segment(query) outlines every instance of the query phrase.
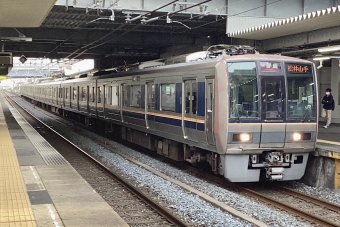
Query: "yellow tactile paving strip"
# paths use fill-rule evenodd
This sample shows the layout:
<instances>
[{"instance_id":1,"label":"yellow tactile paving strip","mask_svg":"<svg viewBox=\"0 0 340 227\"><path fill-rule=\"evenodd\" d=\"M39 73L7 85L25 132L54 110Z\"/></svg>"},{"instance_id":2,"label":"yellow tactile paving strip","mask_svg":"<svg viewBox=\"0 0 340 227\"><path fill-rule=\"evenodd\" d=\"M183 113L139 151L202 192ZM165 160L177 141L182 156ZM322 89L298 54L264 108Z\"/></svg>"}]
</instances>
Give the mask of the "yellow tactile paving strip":
<instances>
[{"instance_id":1,"label":"yellow tactile paving strip","mask_svg":"<svg viewBox=\"0 0 340 227\"><path fill-rule=\"evenodd\" d=\"M1 104L0 102L0 227L36 227L36 223L31 209L31 205L27 194L24 182L22 177L20 168L10 134L7 127L4 116Z\"/></svg>"}]
</instances>

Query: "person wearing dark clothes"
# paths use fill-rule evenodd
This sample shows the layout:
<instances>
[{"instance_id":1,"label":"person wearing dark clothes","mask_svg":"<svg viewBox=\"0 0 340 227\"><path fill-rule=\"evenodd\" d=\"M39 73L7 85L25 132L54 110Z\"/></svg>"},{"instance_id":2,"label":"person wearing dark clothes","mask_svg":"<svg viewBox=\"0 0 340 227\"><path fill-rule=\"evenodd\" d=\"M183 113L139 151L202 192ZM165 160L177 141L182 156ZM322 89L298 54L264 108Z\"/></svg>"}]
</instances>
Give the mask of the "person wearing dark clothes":
<instances>
[{"instance_id":1,"label":"person wearing dark clothes","mask_svg":"<svg viewBox=\"0 0 340 227\"><path fill-rule=\"evenodd\" d=\"M331 93L331 89L329 87L326 91L325 95L322 100L323 107L321 115L322 118L327 117L327 122L324 128L328 128L331 122L331 113L334 109L334 101L333 97Z\"/></svg>"}]
</instances>

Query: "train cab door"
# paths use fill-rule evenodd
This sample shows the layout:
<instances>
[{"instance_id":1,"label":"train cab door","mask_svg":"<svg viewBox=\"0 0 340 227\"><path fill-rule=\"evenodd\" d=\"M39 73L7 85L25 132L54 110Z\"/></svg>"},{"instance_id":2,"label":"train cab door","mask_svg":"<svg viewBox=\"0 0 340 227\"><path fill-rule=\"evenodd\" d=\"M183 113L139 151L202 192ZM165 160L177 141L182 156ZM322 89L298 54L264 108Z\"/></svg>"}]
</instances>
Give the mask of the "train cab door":
<instances>
[{"instance_id":1,"label":"train cab door","mask_svg":"<svg viewBox=\"0 0 340 227\"><path fill-rule=\"evenodd\" d=\"M213 128L213 121L214 99L214 79L207 79L206 82L206 95L205 93L206 99L205 111L206 113L206 118L205 122L206 122L205 126L205 130L208 144L213 145L215 145L215 142Z\"/></svg>"},{"instance_id":2,"label":"train cab door","mask_svg":"<svg viewBox=\"0 0 340 227\"><path fill-rule=\"evenodd\" d=\"M260 147L284 147L285 136L286 134L285 111L285 97L286 97L284 76L261 76L261 115L262 127L261 132Z\"/></svg>"},{"instance_id":3,"label":"train cab door","mask_svg":"<svg viewBox=\"0 0 340 227\"><path fill-rule=\"evenodd\" d=\"M196 140L197 136L195 135L197 127L197 84L196 80L186 80L188 81L184 81L184 87L182 97L182 111L182 125L184 136L184 138L192 140Z\"/></svg>"}]
</instances>

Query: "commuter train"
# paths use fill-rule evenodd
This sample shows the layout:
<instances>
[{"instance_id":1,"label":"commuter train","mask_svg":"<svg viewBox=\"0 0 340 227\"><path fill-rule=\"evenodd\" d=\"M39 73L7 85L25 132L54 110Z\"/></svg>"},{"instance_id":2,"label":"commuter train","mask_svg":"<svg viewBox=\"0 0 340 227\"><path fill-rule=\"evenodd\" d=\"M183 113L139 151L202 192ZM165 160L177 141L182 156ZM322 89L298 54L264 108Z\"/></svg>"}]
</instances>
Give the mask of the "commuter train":
<instances>
[{"instance_id":1,"label":"commuter train","mask_svg":"<svg viewBox=\"0 0 340 227\"><path fill-rule=\"evenodd\" d=\"M196 165L202 163L209 164L212 171L223 176L233 182L253 182L269 180L279 180L283 181L300 179L304 175L309 153L315 150L317 134L318 111L316 71L314 64L309 61L279 55L253 54L228 55L224 53L216 57L192 62L187 62L139 70L116 73L107 75L35 84L21 84L20 94L35 103L65 116L73 116L88 125L101 129L107 134L117 133L123 139L147 148L176 161L187 161Z\"/></svg>"}]
</instances>

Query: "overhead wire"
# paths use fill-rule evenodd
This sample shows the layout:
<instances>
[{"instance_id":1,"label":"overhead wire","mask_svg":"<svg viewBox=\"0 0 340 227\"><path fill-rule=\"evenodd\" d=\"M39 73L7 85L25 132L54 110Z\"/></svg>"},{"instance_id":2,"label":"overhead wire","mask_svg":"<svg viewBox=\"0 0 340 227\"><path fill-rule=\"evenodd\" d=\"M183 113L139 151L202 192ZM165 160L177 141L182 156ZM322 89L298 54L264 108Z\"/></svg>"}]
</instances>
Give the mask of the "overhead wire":
<instances>
[{"instance_id":1,"label":"overhead wire","mask_svg":"<svg viewBox=\"0 0 340 227\"><path fill-rule=\"evenodd\" d=\"M89 48L86 47L88 47L92 45L105 38L113 33L117 30L122 28L128 24L124 23L119 26L114 30L110 32L104 36L99 39L92 42L78 49L70 54L66 57L64 58L70 58L72 55L77 54L76 56L72 58L76 58L80 56L86 52L87 50L92 49L99 46L104 45L104 44L113 40L134 30L141 26L141 24L137 25L133 28L119 35L112 39L106 41L100 44L100 45L98 44L93 47ZM144 14L143 16L150 14L153 12L157 12L156 11L174 3L175 2L179 1L178 0L174 0L174 1L159 7L151 11ZM80 53L76 53L80 50L85 48L87 48ZM212 0L208 0L210 1Z\"/></svg>"},{"instance_id":2,"label":"overhead wire","mask_svg":"<svg viewBox=\"0 0 340 227\"><path fill-rule=\"evenodd\" d=\"M72 38L75 35L79 32L84 29L87 24L94 21L93 19L92 21L88 22L84 21L83 23L78 26L80 27L76 29L76 31L54 48L44 56L46 58L57 49L62 45ZM106 9L107 10L108 10L114 5L120 1L118 0L116 0L116 1L109 5ZM95 10L91 8L87 13L88 13L93 10Z\"/></svg>"},{"instance_id":3,"label":"overhead wire","mask_svg":"<svg viewBox=\"0 0 340 227\"><path fill-rule=\"evenodd\" d=\"M269 3L256 7L240 12L232 15L228 15L226 16L231 17L239 15L253 10L267 6L278 2L282 1L284 0L276 0L276 1ZM224 20L226 19L224 18L222 18L220 19L206 23L195 27L193 27L189 30L193 30L197 28L198 28L211 24ZM179 33L184 33L188 30L181 32Z\"/></svg>"},{"instance_id":4,"label":"overhead wire","mask_svg":"<svg viewBox=\"0 0 340 227\"><path fill-rule=\"evenodd\" d=\"M104 36L103 36L97 40L90 43L74 51L66 57L64 58L69 58L73 55L76 55L72 58L76 58L80 56L89 50L103 45L116 39L130 32L135 30L143 24L141 24L137 25L133 28L126 31L113 38L106 41L98 44L91 47L91 45L92 45L109 36L117 30L122 28L127 25L126 24L122 24L116 28L115 29ZM231 15L228 17L236 16L250 11L270 5L284 0L276 0L276 1L269 3L256 7ZM207 0L200 3L181 9L177 11L162 15L157 19L164 17L183 11L188 9L205 3L212 0ZM191 30L195 29L224 20L226 18L223 18L210 22L194 27L190 27L186 25L184 26ZM143 16L145 16L157 11L158 10L174 3L178 1L179 0L175 0L165 5L155 9L142 15ZM62 43L60 44L47 54L47 55L54 51L56 49L61 45L71 38L74 34L71 35L71 36ZM242 0L232 4L237 4L242 2L246 0ZM178 33L184 33L188 31L187 29L186 31L180 32ZM81 53L76 53L81 50L84 49ZM226 8L230 5L223 7Z\"/></svg>"}]
</instances>

